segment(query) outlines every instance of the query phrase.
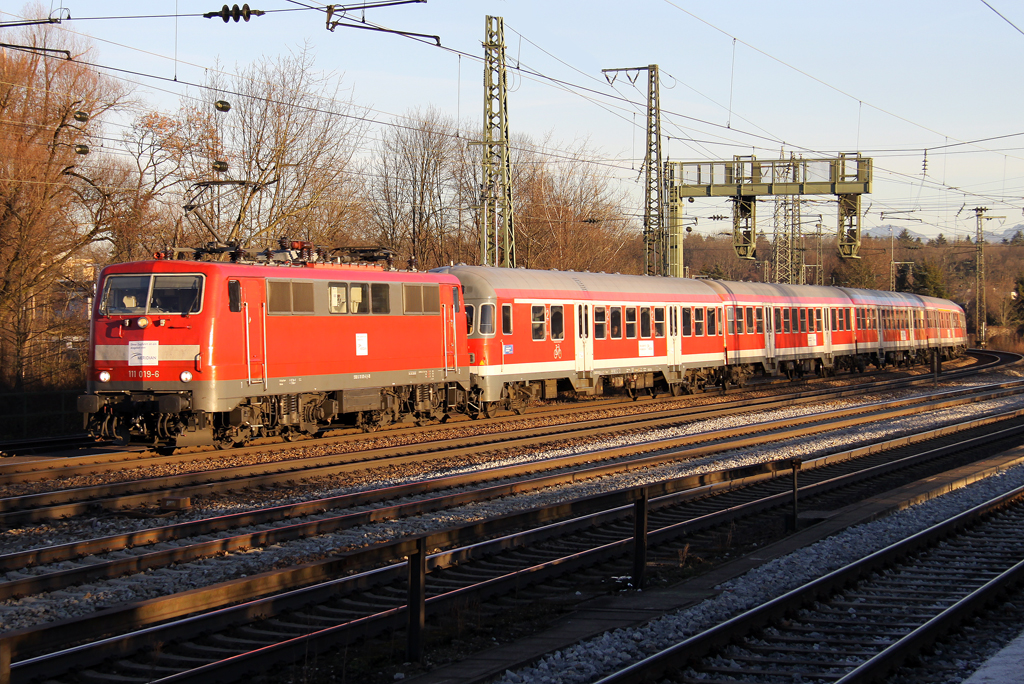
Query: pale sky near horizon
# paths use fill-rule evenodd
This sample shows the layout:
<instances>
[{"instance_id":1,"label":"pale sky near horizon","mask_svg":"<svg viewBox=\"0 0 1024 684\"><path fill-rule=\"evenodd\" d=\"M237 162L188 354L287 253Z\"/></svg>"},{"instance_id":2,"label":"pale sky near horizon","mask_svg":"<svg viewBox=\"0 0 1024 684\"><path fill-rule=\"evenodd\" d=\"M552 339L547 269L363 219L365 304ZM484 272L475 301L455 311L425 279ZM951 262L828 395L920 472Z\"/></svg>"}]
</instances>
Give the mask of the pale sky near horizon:
<instances>
[{"instance_id":1,"label":"pale sky near horizon","mask_svg":"<svg viewBox=\"0 0 1024 684\"><path fill-rule=\"evenodd\" d=\"M180 95L195 88L217 62L228 71L308 45L316 56L316 68L334 73L356 104L369 109L372 137L397 117L430 107L478 127L483 106L482 44L486 15L503 16L510 76L509 128L564 152L584 143L601 162L600 171L641 200L639 172L644 146L646 75L632 84L622 75L610 86L601 69L659 65L666 155L675 161L700 161L752 154L766 161L795 153L808 158L858 151L875 159L874 192L864 198L864 230L889 222L929 236L973 234L976 205L1008 218L988 222L987 230L997 233L1024 222L1024 83L1020 71L1024 49L1024 4L1007 0L949 0L849 3L833 1L696 3L680 0L589 1L441 0L364 10L367 21L393 29L438 36L443 47L395 35L344 27L326 31L324 3L286 0L254 0L249 6L271 12L239 24L194 15L221 9L222 0L47 0L42 6L71 13L57 29L91 36L97 48L90 61L120 70L107 73L139 83L139 95L158 109L174 111ZM728 230L728 222L712 222L706 217L730 213L727 200L705 199L687 206L699 218L698 233ZM803 210L823 213L826 227L835 225L835 202ZM6 2L0 21L18 20L25 9ZM760 226L770 234L771 207L764 208ZM345 16L360 22L363 10Z\"/></svg>"}]
</instances>

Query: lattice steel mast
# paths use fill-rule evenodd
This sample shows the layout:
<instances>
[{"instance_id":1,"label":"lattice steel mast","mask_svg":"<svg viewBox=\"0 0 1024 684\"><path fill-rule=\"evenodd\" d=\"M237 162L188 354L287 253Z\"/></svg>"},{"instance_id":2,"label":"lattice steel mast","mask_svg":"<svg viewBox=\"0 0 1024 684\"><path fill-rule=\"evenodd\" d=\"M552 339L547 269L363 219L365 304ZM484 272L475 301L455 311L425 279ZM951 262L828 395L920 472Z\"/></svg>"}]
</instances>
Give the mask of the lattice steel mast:
<instances>
[{"instance_id":1,"label":"lattice steel mast","mask_svg":"<svg viewBox=\"0 0 1024 684\"><path fill-rule=\"evenodd\" d=\"M512 195L510 142L508 124L503 17L486 16L484 51L484 103L480 243L480 260L483 265L516 267Z\"/></svg>"}]
</instances>

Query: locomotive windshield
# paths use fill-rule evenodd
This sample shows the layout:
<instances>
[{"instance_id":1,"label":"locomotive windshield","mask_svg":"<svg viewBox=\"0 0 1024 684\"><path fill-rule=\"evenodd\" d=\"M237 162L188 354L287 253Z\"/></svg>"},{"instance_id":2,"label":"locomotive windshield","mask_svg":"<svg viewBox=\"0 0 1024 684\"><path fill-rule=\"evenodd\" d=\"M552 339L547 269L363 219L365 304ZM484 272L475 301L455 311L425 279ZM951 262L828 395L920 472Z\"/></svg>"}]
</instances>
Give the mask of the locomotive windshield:
<instances>
[{"instance_id":1,"label":"locomotive windshield","mask_svg":"<svg viewBox=\"0 0 1024 684\"><path fill-rule=\"evenodd\" d=\"M100 313L106 315L130 315L159 313L168 314L189 314L199 312L202 304L202 277L198 275L148 275L112 275L106 279L101 302Z\"/></svg>"}]
</instances>

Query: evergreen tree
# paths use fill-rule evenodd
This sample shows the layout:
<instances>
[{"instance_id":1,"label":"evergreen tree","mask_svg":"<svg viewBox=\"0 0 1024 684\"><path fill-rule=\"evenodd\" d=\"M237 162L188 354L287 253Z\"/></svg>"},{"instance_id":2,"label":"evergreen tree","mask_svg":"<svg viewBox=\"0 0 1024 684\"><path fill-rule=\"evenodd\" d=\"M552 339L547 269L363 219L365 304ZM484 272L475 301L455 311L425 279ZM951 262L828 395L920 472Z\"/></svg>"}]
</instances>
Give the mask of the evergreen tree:
<instances>
[{"instance_id":1,"label":"evergreen tree","mask_svg":"<svg viewBox=\"0 0 1024 684\"><path fill-rule=\"evenodd\" d=\"M941 298L949 298L945 282L945 275L940 267L927 261L922 262L914 264L913 269L914 284L911 291L917 294Z\"/></svg>"}]
</instances>

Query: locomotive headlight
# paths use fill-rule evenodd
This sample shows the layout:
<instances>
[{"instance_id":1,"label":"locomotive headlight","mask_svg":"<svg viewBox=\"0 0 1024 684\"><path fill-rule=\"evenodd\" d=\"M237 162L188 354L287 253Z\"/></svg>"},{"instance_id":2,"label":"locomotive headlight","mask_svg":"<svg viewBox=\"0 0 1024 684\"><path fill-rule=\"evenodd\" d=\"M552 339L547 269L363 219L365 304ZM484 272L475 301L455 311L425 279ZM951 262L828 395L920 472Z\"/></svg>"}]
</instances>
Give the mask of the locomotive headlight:
<instances>
[{"instance_id":1,"label":"locomotive headlight","mask_svg":"<svg viewBox=\"0 0 1024 684\"><path fill-rule=\"evenodd\" d=\"M185 383L187 383L191 381L193 377L192 373L187 370L181 372L180 376L180 380Z\"/></svg>"},{"instance_id":2,"label":"locomotive headlight","mask_svg":"<svg viewBox=\"0 0 1024 684\"><path fill-rule=\"evenodd\" d=\"M111 375L109 371L104 371L98 372L98 380L102 383L106 383L110 381Z\"/></svg>"},{"instance_id":3,"label":"locomotive headlight","mask_svg":"<svg viewBox=\"0 0 1024 684\"><path fill-rule=\"evenodd\" d=\"M143 316L138 319L137 322L139 329L143 329L149 326L150 322L148 318Z\"/></svg>"}]
</instances>

